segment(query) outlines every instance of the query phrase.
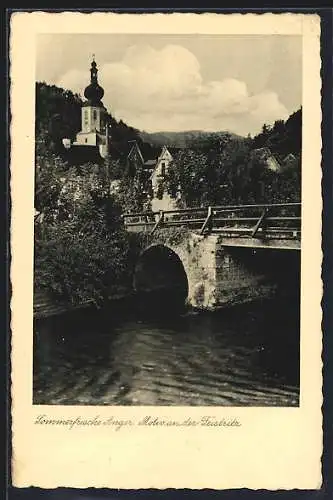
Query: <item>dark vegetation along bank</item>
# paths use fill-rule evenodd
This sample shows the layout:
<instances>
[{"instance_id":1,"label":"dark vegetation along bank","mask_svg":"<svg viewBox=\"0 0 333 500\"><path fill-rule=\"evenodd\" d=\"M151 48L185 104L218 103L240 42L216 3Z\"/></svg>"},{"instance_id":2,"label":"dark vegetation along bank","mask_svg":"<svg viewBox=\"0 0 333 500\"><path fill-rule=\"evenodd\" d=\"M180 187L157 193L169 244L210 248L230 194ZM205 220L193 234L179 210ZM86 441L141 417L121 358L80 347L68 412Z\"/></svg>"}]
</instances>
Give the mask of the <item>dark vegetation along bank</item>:
<instances>
[{"instance_id":1,"label":"dark vegetation along bank","mask_svg":"<svg viewBox=\"0 0 333 500\"><path fill-rule=\"evenodd\" d=\"M147 207L145 196L146 186L142 186L139 168L128 164L127 158L129 141L137 141L142 149L152 149L166 138L161 134L142 133L109 115L111 141L110 156L102 163L77 163L70 161L62 144L62 138L67 137L73 139L80 128L81 98L72 92L42 83L36 83L35 239L35 289L48 291L58 298L74 305L90 302L101 304L106 298L128 292L131 288L134 262L139 242L137 237L126 233L122 224L121 213L129 209L140 210ZM254 137L243 138L226 132L210 133L199 132L167 134L167 140L171 145L180 146L161 187L161 197L164 190L172 195L181 192L180 206L193 206L214 204L300 201L301 109L284 121L278 121L272 126L263 125L262 131ZM268 157L273 157L281 167L277 170L268 168ZM114 180L118 181L116 192L109 189Z\"/></svg>"}]
</instances>

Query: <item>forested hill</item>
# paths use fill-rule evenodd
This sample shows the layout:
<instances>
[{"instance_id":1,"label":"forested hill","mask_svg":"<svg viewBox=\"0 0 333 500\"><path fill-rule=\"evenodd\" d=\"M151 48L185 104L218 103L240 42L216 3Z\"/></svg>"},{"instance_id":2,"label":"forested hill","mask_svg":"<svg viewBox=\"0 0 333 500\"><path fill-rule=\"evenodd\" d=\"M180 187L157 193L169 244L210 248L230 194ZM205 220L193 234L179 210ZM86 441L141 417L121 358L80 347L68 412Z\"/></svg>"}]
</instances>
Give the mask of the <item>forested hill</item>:
<instances>
[{"instance_id":1,"label":"forested hill","mask_svg":"<svg viewBox=\"0 0 333 500\"><path fill-rule=\"evenodd\" d=\"M195 142L199 143L212 135L219 137L223 139L227 136L237 138L236 134L232 134L228 132L222 131L212 133L198 130L190 130L192 131L168 132L153 132L149 133L144 131L140 132L140 135L143 140L157 146L162 146L164 145L172 147L184 148L192 146Z\"/></svg>"},{"instance_id":2,"label":"forested hill","mask_svg":"<svg viewBox=\"0 0 333 500\"><path fill-rule=\"evenodd\" d=\"M49 85L44 82L36 82L36 120L35 125L37 138L43 138L48 146L52 145L56 149L61 147L61 142L64 137L74 140L76 135L81 130L81 107L83 102L79 95L67 90L58 87L54 85ZM138 130L125 124L122 120L118 121L108 113L109 124L111 127L113 141L118 144L120 148L132 140L136 140L140 143L143 143Z\"/></svg>"},{"instance_id":3,"label":"forested hill","mask_svg":"<svg viewBox=\"0 0 333 500\"><path fill-rule=\"evenodd\" d=\"M144 131L139 133L142 139L146 142L159 146L165 145L182 148L191 148L200 149L205 148L208 143L215 143L228 140L234 140L247 142L251 149L266 148L279 157L284 157L290 153L299 156L301 152L302 118L302 108L290 115L286 121L278 120L271 126L264 124L260 133L252 137L244 137L225 131L212 132L196 131L172 132L163 132L149 133Z\"/></svg>"}]
</instances>

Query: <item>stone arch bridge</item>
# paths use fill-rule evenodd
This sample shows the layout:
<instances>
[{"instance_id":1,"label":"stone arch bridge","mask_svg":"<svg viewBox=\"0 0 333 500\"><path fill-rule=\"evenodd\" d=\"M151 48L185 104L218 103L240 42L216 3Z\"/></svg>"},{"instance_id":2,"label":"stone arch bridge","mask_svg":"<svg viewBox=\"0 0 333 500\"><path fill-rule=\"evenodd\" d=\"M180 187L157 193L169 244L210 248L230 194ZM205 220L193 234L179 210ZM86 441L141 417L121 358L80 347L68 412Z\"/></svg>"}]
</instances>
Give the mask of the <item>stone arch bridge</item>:
<instances>
[{"instance_id":1,"label":"stone arch bridge","mask_svg":"<svg viewBox=\"0 0 333 500\"><path fill-rule=\"evenodd\" d=\"M286 291L299 289L300 279L301 219L301 204L297 203L290 204L226 206L130 214L123 214L125 226L128 231L141 233L141 251L137 259L134 275L134 288L139 291L151 291L162 289L178 290L188 304L196 308L212 310L224 306L267 297L282 289Z\"/></svg>"}]
</instances>

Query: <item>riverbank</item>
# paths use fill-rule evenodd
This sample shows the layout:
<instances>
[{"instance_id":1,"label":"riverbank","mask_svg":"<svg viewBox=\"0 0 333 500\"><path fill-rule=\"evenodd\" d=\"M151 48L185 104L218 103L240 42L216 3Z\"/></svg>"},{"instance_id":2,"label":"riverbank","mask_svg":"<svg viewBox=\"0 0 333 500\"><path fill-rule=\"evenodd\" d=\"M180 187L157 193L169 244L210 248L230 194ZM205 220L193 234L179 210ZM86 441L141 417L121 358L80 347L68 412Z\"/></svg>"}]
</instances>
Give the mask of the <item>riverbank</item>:
<instances>
[{"instance_id":1,"label":"riverbank","mask_svg":"<svg viewBox=\"0 0 333 500\"><path fill-rule=\"evenodd\" d=\"M93 303L90 301L80 304L74 305L64 300L58 299L52 294L45 290L40 289L34 291L33 306L33 315L34 319L44 319L49 317L62 315L68 313L79 310L86 309L90 307L93 307Z\"/></svg>"},{"instance_id":2,"label":"riverbank","mask_svg":"<svg viewBox=\"0 0 333 500\"><path fill-rule=\"evenodd\" d=\"M98 309L92 300L87 301L79 304L73 304L63 299L60 299L46 290L38 289L34 291L33 310L33 314L34 320L45 319L51 317L67 314L78 311L90 309L94 311ZM111 303L115 304L120 303L125 300L130 300L135 296L135 292L129 291L120 291L112 295L102 308Z\"/></svg>"}]
</instances>

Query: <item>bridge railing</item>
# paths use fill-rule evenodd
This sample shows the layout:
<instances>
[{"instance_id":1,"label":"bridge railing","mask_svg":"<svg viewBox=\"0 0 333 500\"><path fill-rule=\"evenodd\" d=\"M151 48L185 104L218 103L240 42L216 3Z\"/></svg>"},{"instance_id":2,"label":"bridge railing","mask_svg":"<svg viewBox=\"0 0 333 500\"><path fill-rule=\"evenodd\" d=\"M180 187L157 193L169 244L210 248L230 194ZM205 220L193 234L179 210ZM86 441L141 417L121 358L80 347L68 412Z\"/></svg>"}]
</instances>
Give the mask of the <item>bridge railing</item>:
<instances>
[{"instance_id":1,"label":"bridge railing","mask_svg":"<svg viewBox=\"0 0 333 500\"><path fill-rule=\"evenodd\" d=\"M147 232L153 233L156 229L166 227L182 227L197 231L201 234L206 234L212 232L220 233L225 236L238 237L263 237L268 235L279 238L295 238L300 239L301 233L301 203L280 203L276 204L221 205L153 212L129 213L122 215L126 229L130 231Z\"/></svg>"}]
</instances>

